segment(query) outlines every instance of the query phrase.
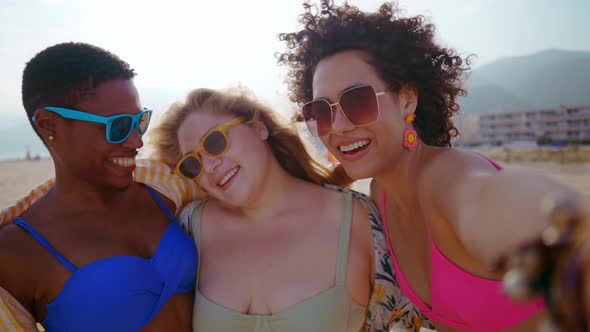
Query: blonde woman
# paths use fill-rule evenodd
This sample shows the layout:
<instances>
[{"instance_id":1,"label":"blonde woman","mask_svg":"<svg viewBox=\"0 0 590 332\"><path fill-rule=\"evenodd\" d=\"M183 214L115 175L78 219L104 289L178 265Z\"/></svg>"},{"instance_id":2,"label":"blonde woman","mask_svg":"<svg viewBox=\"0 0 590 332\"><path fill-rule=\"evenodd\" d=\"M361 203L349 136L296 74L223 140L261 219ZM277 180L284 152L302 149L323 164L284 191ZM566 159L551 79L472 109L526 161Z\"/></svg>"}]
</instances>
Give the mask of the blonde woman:
<instances>
[{"instance_id":1,"label":"blonde woman","mask_svg":"<svg viewBox=\"0 0 590 332\"><path fill-rule=\"evenodd\" d=\"M371 295L383 297L382 291L392 293L380 280L377 295L375 289L376 261L382 273L383 248L376 259L371 228L381 229L377 218L369 212L370 206L361 196L350 191L323 187L322 182L342 186L348 184L349 178L338 169L332 171L315 162L294 130L280 122L274 112L240 90L219 91L207 89L197 89L190 93L186 100L175 105L165 113L160 124L149 134L156 158L165 161L178 174L195 181L210 194L210 200L188 206L184 212L184 222L191 231L200 254L192 327L199 332L236 330L257 332L262 325L269 331L357 331L364 328L385 329L394 313L379 318L377 311L367 314ZM420 322L414 311L399 311L397 321Z\"/></svg>"}]
</instances>

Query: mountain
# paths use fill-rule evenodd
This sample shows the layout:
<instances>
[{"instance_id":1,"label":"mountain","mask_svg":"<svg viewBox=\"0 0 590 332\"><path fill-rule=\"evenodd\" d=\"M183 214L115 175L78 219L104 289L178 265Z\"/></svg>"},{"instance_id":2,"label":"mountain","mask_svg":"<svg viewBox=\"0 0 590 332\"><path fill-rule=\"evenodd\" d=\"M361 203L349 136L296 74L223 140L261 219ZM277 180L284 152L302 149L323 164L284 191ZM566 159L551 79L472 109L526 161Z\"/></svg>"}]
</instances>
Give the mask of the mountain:
<instances>
[{"instance_id":1,"label":"mountain","mask_svg":"<svg viewBox=\"0 0 590 332\"><path fill-rule=\"evenodd\" d=\"M532 104L505 89L498 85L487 83L468 88L468 96L464 98L460 101L462 107L466 112L475 113L494 111L506 111L522 109L529 109L534 107Z\"/></svg>"},{"instance_id":2,"label":"mountain","mask_svg":"<svg viewBox=\"0 0 590 332\"><path fill-rule=\"evenodd\" d=\"M461 98L460 103L466 113L478 113L494 111L503 111L552 108L564 105L573 106L590 104L590 52L554 50L547 50L533 55L504 58L474 70L465 85L469 94L465 97Z\"/></svg>"}]
</instances>

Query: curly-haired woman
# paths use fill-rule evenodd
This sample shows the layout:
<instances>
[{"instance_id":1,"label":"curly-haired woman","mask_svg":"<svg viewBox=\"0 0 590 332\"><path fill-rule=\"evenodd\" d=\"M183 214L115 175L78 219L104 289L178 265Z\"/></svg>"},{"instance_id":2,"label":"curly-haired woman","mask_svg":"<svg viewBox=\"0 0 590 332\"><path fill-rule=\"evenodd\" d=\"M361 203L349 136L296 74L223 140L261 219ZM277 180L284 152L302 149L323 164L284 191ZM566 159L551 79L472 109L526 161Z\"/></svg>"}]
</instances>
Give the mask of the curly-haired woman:
<instances>
[{"instance_id":1,"label":"curly-haired woman","mask_svg":"<svg viewBox=\"0 0 590 332\"><path fill-rule=\"evenodd\" d=\"M389 248L400 287L415 305L434 322L438 331L464 330L469 331L530 331L542 315L543 302L539 301L517 304L503 294L500 280L503 274L493 264L497 258L523 243L538 238L549 223L549 218L539 209L548 192L558 200L577 201L576 194L546 178L521 170L501 170L500 166L478 154L451 148L451 139L458 133L451 119L458 111L457 97L463 95L462 79L469 69L469 59L463 60L455 51L439 46L434 39L434 26L421 17L402 17L393 3L385 3L375 12L364 12L348 4L337 6L331 1L323 0L318 8L307 3L300 19L302 30L279 35L287 45L287 51L279 56L279 61L289 67L289 84L292 100L303 106L298 119L305 121L312 134L317 135L353 179L372 178L371 197L379 207L389 233Z\"/></svg>"}]
</instances>

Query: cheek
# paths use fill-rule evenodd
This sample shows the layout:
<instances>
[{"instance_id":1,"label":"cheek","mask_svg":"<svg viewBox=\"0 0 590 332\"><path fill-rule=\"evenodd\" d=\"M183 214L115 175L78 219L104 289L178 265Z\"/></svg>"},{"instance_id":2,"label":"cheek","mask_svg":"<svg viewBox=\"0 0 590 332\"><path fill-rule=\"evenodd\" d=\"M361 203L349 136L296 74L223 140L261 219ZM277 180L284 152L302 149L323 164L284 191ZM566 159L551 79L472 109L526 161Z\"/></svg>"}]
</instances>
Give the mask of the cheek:
<instances>
[{"instance_id":1,"label":"cheek","mask_svg":"<svg viewBox=\"0 0 590 332\"><path fill-rule=\"evenodd\" d=\"M239 163L242 161L251 161L257 157L260 153L266 143L259 138L254 136L250 133L242 133L242 135L236 135L230 138L230 146L226 154L227 157Z\"/></svg>"},{"instance_id":2,"label":"cheek","mask_svg":"<svg viewBox=\"0 0 590 332\"><path fill-rule=\"evenodd\" d=\"M106 141L105 128L101 127L97 128L92 126L87 126L85 127L81 126L73 128L68 133L67 141L69 145L71 145L72 149L81 150L83 154L92 154L90 153L101 151L112 145Z\"/></svg>"},{"instance_id":3,"label":"cheek","mask_svg":"<svg viewBox=\"0 0 590 332\"><path fill-rule=\"evenodd\" d=\"M228 158L233 162L243 167L246 174L251 178L256 179L261 176L265 175L268 159L274 157L268 148L267 143L257 138L252 139L245 139L238 142L229 149L228 154Z\"/></svg>"},{"instance_id":4,"label":"cheek","mask_svg":"<svg viewBox=\"0 0 590 332\"><path fill-rule=\"evenodd\" d=\"M200 177L200 178L196 180L198 185L202 188L208 191L212 191L209 189L214 187L212 185L212 180L206 175L205 174Z\"/></svg>"},{"instance_id":5,"label":"cheek","mask_svg":"<svg viewBox=\"0 0 590 332\"><path fill-rule=\"evenodd\" d=\"M374 124L374 131L380 141L384 140L388 141L401 139L405 124L401 115L398 111L397 109L391 109L381 113L380 118L378 122Z\"/></svg>"},{"instance_id":6,"label":"cheek","mask_svg":"<svg viewBox=\"0 0 590 332\"><path fill-rule=\"evenodd\" d=\"M195 180L199 186L203 187L207 187L208 186L207 175L204 173L203 172L199 178Z\"/></svg>"},{"instance_id":7,"label":"cheek","mask_svg":"<svg viewBox=\"0 0 590 332\"><path fill-rule=\"evenodd\" d=\"M78 159L82 163L86 162L90 159L94 159L105 150L107 143L104 137L98 137L93 132L81 130L73 131L69 132L67 137L64 137L65 141L62 151L65 155L71 157L67 159Z\"/></svg>"}]
</instances>

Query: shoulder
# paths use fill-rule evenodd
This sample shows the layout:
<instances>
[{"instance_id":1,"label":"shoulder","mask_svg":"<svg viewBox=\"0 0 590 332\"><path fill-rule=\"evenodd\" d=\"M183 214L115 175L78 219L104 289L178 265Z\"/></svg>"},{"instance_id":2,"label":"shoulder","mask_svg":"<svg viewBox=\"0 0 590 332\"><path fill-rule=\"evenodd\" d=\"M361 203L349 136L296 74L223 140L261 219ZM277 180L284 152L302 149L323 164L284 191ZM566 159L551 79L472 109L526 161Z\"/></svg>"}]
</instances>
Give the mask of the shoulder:
<instances>
[{"instance_id":1,"label":"shoulder","mask_svg":"<svg viewBox=\"0 0 590 332\"><path fill-rule=\"evenodd\" d=\"M324 184L323 187L332 189L342 193L346 193L352 195L352 210L353 224L365 224L370 225L377 222L379 215L379 211L367 195L361 192L352 189L347 187L336 187L338 186Z\"/></svg>"},{"instance_id":2,"label":"shoulder","mask_svg":"<svg viewBox=\"0 0 590 332\"><path fill-rule=\"evenodd\" d=\"M39 253L42 248L33 237L19 226L11 222L7 224L0 226L0 260L4 261L0 264L0 268L5 267L11 269L16 266L6 266L2 263L8 260L15 259L19 261L19 265L26 265L28 259Z\"/></svg>"},{"instance_id":3,"label":"shoulder","mask_svg":"<svg viewBox=\"0 0 590 332\"><path fill-rule=\"evenodd\" d=\"M447 148L436 152L427 163L423 171L423 175L429 180L433 180L439 178L446 178L461 175L467 175L475 173L482 174L494 174L499 170L494 166L494 162L483 155L476 152L452 148Z\"/></svg>"},{"instance_id":4,"label":"shoulder","mask_svg":"<svg viewBox=\"0 0 590 332\"><path fill-rule=\"evenodd\" d=\"M193 216L197 209L201 214L205 203L210 200L198 200L194 201L188 203L181 211L179 215L178 220L181 225L191 236L193 232L192 229ZM200 218L200 214L198 217Z\"/></svg>"},{"instance_id":5,"label":"shoulder","mask_svg":"<svg viewBox=\"0 0 590 332\"><path fill-rule=\"evenodd\" d=\"M354 203L354 207L358 207L362 210L372 213L376 211L375 207L368 196L361 192L352 189L348 187L341 187L329 184L322 184L322 187L334 190L341 193L348 193L352 195ZM372 182L370 186L373 186Z\"/></svg>"},{"instance_id":6,"label":"shoulder","mask_svg":"<svg viewBox=\"0 0 590 332\"><path fill-rule=\"evenodd\" d=\"M351 195L351 224L350 228L351 246L362 248L362 252L366 253L367 257L372 257L373 253L373 235L371 231L373 229L373 225L378 222L378 212L377 210L370 200L368 196L363 193L354 190L347 187L339 187L331 185L323 185L324 187L332 189L339 193L339 201L342 202L342 195ZM369 261L372 266L372 260Z\"/></svg>"},{"instance_id":7,"label":"shoulder","mask_svg":"<svg viewBox=\"0 0 590 332\"><path fill-rule=\"evenodd\" d=\"M484 179L498 173L498 169L493 162L479 153L452 148L448 148L435 153L422 169L420 179L416 189L423 194L430 204L442 205L448 205L451 200L465 190L476 186Z\"/></svg>"},{"instance_id":8,"label":"shoulder","mask_svg":"<svg viewBox=\"0 0 590 332\"><path fill-rule=\"evenodd\" d=\"M38 254L40 250L35 246L33 238L14 224L10 223L0 227L0 286L14 294L15 296L23 292L19 291L13 291L29 288L31 280L36 272L35 270L37 266L43 264L35 264L36 261L40 263Z\"/></svg>"},{"instance_id":9,"label":"shoulder","mask_svg":"<svg viewBox=\"0 0 590 332\"><path fill-rule=\"evenodd\" d=\"M0 260L8 257L13 256L13 253L20 251L22 246L26 245L28 236L20 227L13 223L8 223L0 227ZM5 264L0 264L1 267Z\"/></svg>"}]
</instances>

